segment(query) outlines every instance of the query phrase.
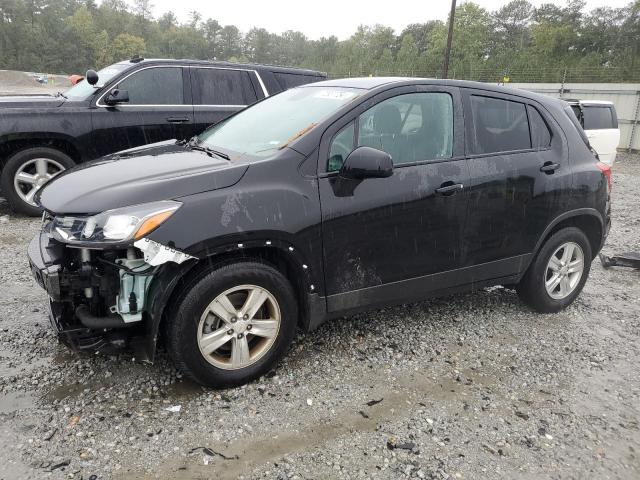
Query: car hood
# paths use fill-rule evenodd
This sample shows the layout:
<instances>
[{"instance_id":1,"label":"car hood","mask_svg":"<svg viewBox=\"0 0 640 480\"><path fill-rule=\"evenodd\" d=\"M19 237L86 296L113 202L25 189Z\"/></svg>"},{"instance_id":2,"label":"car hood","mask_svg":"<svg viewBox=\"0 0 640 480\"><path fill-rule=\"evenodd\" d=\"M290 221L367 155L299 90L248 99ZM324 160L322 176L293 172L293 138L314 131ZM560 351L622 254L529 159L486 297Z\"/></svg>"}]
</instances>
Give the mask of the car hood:
<instances>
[{"instance_id":1,"label":"car hood","mask_svg":"<svg viewBox=\"0 0 640 480\"><path fill-rule=\"evenodd\" d=\"M64 102L64 98L61 96L56 96L44 94L36 94L32 95L20 95L0 96L0 109L7 108L45 108L49 107L53 108L61 106Z\"/></svg>"},{"instance_id":2,"label":"car hood","mask_svg":"<svg viewBox=\"0 0 640 480\"><path fill-rule=\"evenodd\" d=\"M248 163L240 159L231 161L209 156L203 152L192 150L173 141L169 141L123 152L81 165L62 173L43 188L36 197L36 201L49 212L56 214L92 214L115 208L174 198L227 187L235 184L241 179L248 167Z\"/></svg>"}]
</instances>

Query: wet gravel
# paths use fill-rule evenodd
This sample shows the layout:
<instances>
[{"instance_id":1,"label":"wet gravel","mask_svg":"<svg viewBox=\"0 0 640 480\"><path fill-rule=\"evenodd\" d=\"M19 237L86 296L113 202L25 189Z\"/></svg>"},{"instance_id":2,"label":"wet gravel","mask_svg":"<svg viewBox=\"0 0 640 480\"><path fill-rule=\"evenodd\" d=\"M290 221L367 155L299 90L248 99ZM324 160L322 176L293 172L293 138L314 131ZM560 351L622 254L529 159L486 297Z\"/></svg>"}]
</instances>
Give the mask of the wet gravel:
<instances>
[{"instance_id":1,"label":"wet gravel","mask_svg":"<svg viewBox=\"0 0 640 480\"><path fill-rule=\"evenodd\" d=\"M597 260L583 294L568 310L554 315L539 315L528 310L511 290L496 288L376 311L334 321L311 334L299 335L284 362L267 376L242 388L211 392L183 380L162 352L156 365L137 364L128 353L112 356L71 354L52 335L45 312L46 295L33 281L27 268L26 247L40 221L13 216L0 198L0 479L29 478L120 479L167 478L268 479L381 478L471 479L476 478L640 478L640 271L618 268L605 271ZM614 223L604 252L640 251L640 157L620 154L614 170Z\"/></svg>"}]
</instances>

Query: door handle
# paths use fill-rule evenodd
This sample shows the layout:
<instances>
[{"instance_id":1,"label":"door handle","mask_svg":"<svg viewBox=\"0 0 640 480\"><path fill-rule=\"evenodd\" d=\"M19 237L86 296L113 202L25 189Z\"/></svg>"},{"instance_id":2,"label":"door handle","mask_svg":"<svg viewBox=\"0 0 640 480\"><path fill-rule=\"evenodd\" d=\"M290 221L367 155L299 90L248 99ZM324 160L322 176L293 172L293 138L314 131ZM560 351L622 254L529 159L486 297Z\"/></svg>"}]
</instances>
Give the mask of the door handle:
<instances>
[{"instance_id":1,"label":"door handle","mask_svg":"<svg viewBox=\"0 0 640 480\"><path fill-rule=\"evenodd\" d=\"M463 184L454 184L451 182L444 182L441 187L436 189L435 192L438 194L447 196L452 195L464 188Z\"/></svg>"},{"instance_id":2,"label":"door handle","mask_svg":"<svg viewBox=\"0 0 640 480\"><path fill-rule=\"evenodd\" d=\"M548 174L553 174L556 170L560 168L560 164L556 163L553 163L549 161L550 162L545 162L541 168L540 167L540 171L545 173Z\"/></svg>"},{"instance_id":3,"label":"door handle","mask_svg":"<svg viewBox=\"0 0 640 480\"><path fill-rule=\"evenodd\" d=\"M189 117L183 116L184 117L176 116L166 117L167 122L170 123L175 124L186 123L190 121Z\"/></svg>"}]
</instances>

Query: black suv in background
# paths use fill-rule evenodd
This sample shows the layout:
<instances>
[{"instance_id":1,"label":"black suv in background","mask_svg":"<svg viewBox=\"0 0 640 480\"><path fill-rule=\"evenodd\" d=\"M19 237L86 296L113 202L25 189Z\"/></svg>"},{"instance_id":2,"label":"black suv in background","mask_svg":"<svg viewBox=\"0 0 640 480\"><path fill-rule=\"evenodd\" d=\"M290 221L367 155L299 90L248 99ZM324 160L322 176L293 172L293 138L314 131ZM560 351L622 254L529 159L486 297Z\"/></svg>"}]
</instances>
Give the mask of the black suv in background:
<instances>
[{"instance_id":1,"label":"black suv in background","mask_svg":"<svg viewBox=\"0 0 640 480\"><path fill-rule=\"evenodd\" d=\"M322 80L326 77L323 73L307 70L247 64L185 60L149 60L136 58L109 66L97 72L89 71L85 80L58 96L48 96L0 97L0 160L2 193L15 211L32 215L41 214L33 199L36 192L51 178L78 163L130 148L170 139L186 139L202 132L205 128L222 120L235 112L268 96L299 85Z\"/></svg>"},{"instance_id":2,"label":"black suv in background","mask_svg":"<svg viewBox=\"0 0 640 480\"><path fill-rule=\"evenodd\" d=\"M28 250L34 276L51 297L51 319L63 340L80 349L127 343L144 347L150 359L161 332L178 367L196 381L215 386L240 384L267 372L285 352L298 326L310 331L325 321L359 310L494 285L514 285L524 302L540 312L556 312L572 303L583 288L593 259L601 248L609 228L611 169L596 159L572 110L561 100L473 82L368 78L320 82L292 89L247 108L188 142L142 146L123 158L115 155L61 174L35 197L45 209L42 232L33 239Z\"/></svg>"}]
</instances>

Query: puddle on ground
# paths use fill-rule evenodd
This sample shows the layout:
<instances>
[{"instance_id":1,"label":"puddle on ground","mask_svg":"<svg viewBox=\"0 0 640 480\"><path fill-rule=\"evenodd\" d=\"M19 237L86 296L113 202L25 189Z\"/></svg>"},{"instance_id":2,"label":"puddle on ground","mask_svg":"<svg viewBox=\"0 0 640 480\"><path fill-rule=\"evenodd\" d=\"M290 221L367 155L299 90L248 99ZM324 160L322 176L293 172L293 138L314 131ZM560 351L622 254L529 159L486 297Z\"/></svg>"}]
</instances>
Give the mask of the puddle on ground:
<instances>
[{"instance_id":1,"label":"puddle on ground","mask_svg":"<svg viewBox=\"0 0 640 480\"><path fill-rule=\"evenodd\" d=\"M8 377L20 374L28 374L34 370L45 367L51 363L48 358L39 358L26 360L14 352L0 348L0 377Z\"/></svg>"},{"instance_id":2,"label":"puddle on ground","mask_svg":"<svg viewBox=\"0 0 640 480\"><path fill-rule=\"evenodd\" d=\"M404 415L422 401L433 400L454 410L461 416L467 415L460 400L470 393L470 387L450 379L435 380L420 374L414 374L398 379L394 385L381 383L382 386L369 393L374 398L383 398L383 401L370 407L362 407L367 412L367 418L353 410L345 410L320 422L312 424L295 431L282 431L273 436L245 438L239 439L226 446L202 444L217 453L209 465L201 464L202 454L197 454L187 459L173 457L154 470L157 474L178 480L185 480L195 478L209 478L214 473L217 480L236 479L268 461L273 461L286 454L320 447L332 439L354 431L374 432L381 423ZM124 480L146 479L143 473L130 472L114 477ZM478 379L477 383L487 386L498 379L494 377L485 376L482 380Z\"/></svg>"},{"instance_id":3,"label":"puddle on ground","mask_svg":"<svg viewBox=\"0 0 640 480\"><path fill-rule=\"evenodd\" d=\"M207 392L208 390L200 385L192 381L184 379L171 385L165 390L167 398L174 398L178 400L189 400L202 394Z\"/></svg>"},{"instance_id":4,"label":"puddle on ground","mask_svg":"<svg viewBox=\"0 0 640 480\"><path fill-rule=\"evenodd\" d=\"M21 410L29 409L35 406L35 398L30 392L11 392L4 394L0 394L0 415L5 414L11 414Z\"/></svg>"}]
</instances>

